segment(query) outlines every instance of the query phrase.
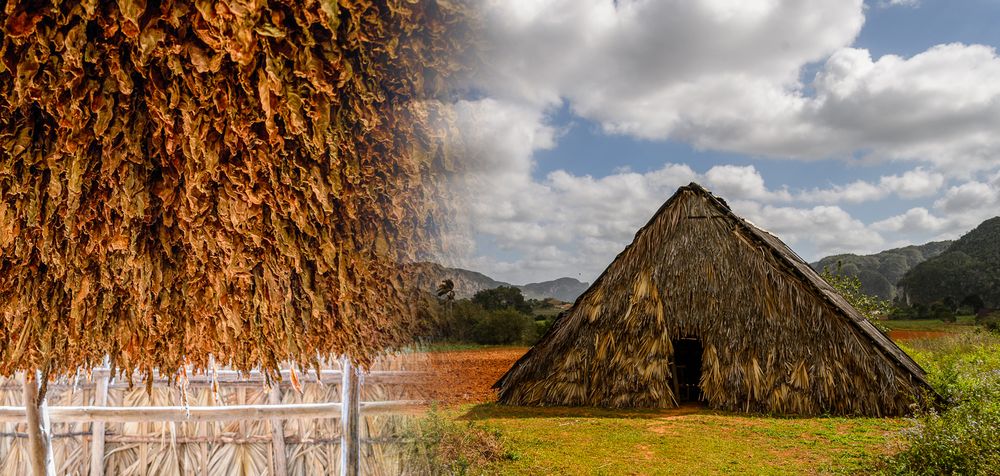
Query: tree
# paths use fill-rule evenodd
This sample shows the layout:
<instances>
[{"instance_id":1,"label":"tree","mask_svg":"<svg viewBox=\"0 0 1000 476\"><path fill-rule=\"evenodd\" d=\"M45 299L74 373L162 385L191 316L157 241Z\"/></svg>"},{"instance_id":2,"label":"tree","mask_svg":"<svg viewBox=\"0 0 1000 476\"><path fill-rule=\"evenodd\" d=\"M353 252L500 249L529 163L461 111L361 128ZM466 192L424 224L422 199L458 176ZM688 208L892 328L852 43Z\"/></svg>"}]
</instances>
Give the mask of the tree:
<instances>
[{"instance_id":1,"label":"tree","mask_svg":"<svg viewBox=\"0 0 1000 476\"><path fill-rule=\"evenodd\" d=\"M821 275L847 302L884 333L889 330L878 322L892 313L894 308L891 302L862 292L861 282L858 277L842 274L838 266L837 272L832 272L825 268Z\"/></svg>"},{"instance_id":2,"label":"tree","mask_svg":"<svg viewBox=\"0 0 1000 476\"><path fill-rule=\"evenodd\" d=\"M535 337L535 327L533 319L529 316L510 308L488 312L485 318L476 323L472 331L474 341L479 344L502 345L528 341Z\"/></svg>"},{"instance_id":3,"label":"tree","mask_svg":"<svg viewBox=\"0 0 1000 476\"><path fill-rule=\"evenodd\" d=\"M436 295L447 302L453 302L456 296L454 289L454 283L452 279L445 279L438 285Z\"/></svg>"},{"instance_id":4,"label":"tree","mask_svg":"<svg viewBox=\"0 0 1000 476\"><path fill-rule=\"evenodd\" d=\"M532 309L530 305L524 298L519 288L511 286L502 286L497 288L482 290L473 295L472 301L480 306L484 309L492 311L506 309L513 309L526 314L530 313Z\"/></svg>"}]
</instances>

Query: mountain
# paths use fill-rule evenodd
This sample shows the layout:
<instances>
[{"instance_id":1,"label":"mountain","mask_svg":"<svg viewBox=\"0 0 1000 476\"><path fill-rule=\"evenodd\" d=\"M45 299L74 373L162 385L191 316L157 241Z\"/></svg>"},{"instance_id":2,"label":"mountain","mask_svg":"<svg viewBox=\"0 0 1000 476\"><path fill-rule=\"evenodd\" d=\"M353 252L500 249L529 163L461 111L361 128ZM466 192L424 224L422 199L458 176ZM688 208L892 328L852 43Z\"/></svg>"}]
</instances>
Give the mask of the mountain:
<instances>
[{"instance_id":1,"label":"mountain","mask_svg":"<svg viewBox=\"0 0 1000 476\"><path fill-rule=\"evenodd\" d=\"M435 291L440 283L446 279L451 279L454 284L454 289L457 299L469 298L479 291L486 289L491 289L503 286L511 286L511 284L495 280L481 273L459 268L448 268L436 263L425 262L417 264L418 270L417 286L423 290Z\"/></svg>"},{"instance_id":2,"label":"mountain","mask_svg":"<svg viewBox=\"0 0 1000 476\"><path fill-rule=\"evenodd\" d=\"M517 286L527 299L537 299L554 298L566 302L572 302L589 287L589 283L582 282L573 278L563 277L555 280L536 283L531 283Z\"/></svg>"},{"instance_id":3,"label":"mountain","mask_svg":"<svg viewBox=\"0 0 1000 476\"><path fill-rule=\"evenodd\" d=\"M858 277L865 293L885 299L894 299L898 293L897 284L904 274L916 265L941 254L954 242L951 241L940 241L925 244L892 249L871 255L840 254L823 258L817 262L811 264L812 268L820 272L825 268L835 272L841 263L840 272L852 276Z\"/></svg>"},{"instance_id":4,"label":"mountain","mask_svg":"<svg viewBox=\"0 0 1000 476\"><path fill-rule=\"evenodd\" d=\"M566 277L554 280L522 285L517 285L495 280L481 273L465 269L445 267L435 263L418 263L418 286L422 289L434 291L441 282L446 279L452 279L457 299L469 298L479 291L504 286L514 286L520 289L525 298L542 300L552 298L567 302L572 302L589 287L588 283L581 282L575 279Z\"/></svg>"},{"instance_id":5,"label":"mountain","mask_svg":"<svg viewBox=\"0 0 1000 476\"><path fill-rule=\"evenodd\" d=\"M967 303L977 307L1000 308L1000 217L994 217L984 222L952 244L941 254L914 267L901 278L899 285L907 303L914 304L928 304L940 301L955 304Z\"/></svg>"}]
</instances>

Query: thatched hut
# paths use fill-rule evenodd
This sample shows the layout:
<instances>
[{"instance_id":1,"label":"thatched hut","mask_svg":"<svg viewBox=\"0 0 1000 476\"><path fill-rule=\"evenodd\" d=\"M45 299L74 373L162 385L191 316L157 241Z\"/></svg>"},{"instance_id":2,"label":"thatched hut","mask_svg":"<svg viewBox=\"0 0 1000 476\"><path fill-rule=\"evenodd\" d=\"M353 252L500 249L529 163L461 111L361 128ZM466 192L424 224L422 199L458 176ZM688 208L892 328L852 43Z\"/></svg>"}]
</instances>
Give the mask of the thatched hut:
<instances>
[{"instance_id":1,"label":"thatched hut","mask_svg":"<svg viewBox=\"0 0 1000 476\"><path fill-rule=\"evenodd\" d=\"M927 386L923 369L846 302L840 295L779 239L735 215L724 201L694 183L681 188L668 200L569 311L561 315L546 335L495 384L501 403L520 405L562 405L670 408L689 400L700 400L719 410L788 414L903 415Z\"/></svg>"}]
</instances>

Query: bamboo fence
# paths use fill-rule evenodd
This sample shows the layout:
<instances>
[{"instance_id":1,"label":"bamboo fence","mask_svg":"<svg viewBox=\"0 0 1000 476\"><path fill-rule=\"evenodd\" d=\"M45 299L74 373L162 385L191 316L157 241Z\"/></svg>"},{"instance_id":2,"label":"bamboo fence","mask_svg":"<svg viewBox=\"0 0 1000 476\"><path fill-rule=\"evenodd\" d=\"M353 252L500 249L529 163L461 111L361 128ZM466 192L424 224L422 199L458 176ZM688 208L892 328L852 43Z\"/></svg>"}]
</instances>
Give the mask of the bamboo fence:
<instances>
[{"instance_id":1,"label":"bamboo fence","mask_svg":"<svg viewBox=\"0 0 1000 476\"><path fill-rule=\"evenodd\" d=\"M326 474L370 475L399 474L404 466L405 442L399 435L407 420L426 398L419 384L423 376L413 355L383 358L369 372L359 373L337 361L308 372L284 368L281 381L268 383L262 372L244 374L224 368L207 374L175 377L156 376L150 389L111 376L107 368L94 369L88 374L49 382L46 401L37 415L49 440L47 453L51 458L46 474L73 475L269 475L284 476ZM30 474L30 446L34 443L26 430L31 413L23 405L34 389L32 378L0 379L0 475Z\"/></svg>"}]
</instances>

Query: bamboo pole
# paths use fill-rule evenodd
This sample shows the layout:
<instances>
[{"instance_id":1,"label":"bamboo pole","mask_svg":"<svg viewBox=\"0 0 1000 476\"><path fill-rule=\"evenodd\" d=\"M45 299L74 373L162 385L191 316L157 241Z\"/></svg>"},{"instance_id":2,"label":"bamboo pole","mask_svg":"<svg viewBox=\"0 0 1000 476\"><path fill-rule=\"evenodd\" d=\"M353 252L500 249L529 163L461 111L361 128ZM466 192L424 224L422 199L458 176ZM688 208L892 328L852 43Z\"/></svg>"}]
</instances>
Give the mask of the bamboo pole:
<instances>
[{"instance_id":1,"label":"bamboo pole","mask_svg":"<svg viewBox=\"0 0 1000 476\"><path fill-rule=\"evenodd\" d=\"M428 372L414 371L373 371L364 375L367 383L390 385L408 385L423 382L432 375ZM216 381L220 384L225 384L228 389L241 386L259 388L266 382L266 377L259 372L252 372L244 375L237 371L219 369ZM95 381L68 382L60 381L49 382L48 387L56 389L74 388L78 389L96 386L96 380L105 375L110 375L106 369L94 369L91 374ZM301 383L316 383L333 384L342 380L341 370L322 370L321 380L317 380L315 373L305 373L297 376ZM212 375L200 374L187 376L187 388L201 388L213 386ZM144 382L143 375L134 375L132 385L127 380L117 379L107 385L109 389L135 388L135 382ZM287 370L281 372L282 380L272 384L287 387L291 387L290 374ZM0 383L0 390L18 390L20 385L15 382ZM154 376L153 380L154 384L168 384L172 380L165 376Z\"/></svg>"},{"instance_id":2,"label":"bamboo pole","mask_svg":"<svg viewBox=\"0 0 1000 476\"><path fill-rule=\"evenodd\" d=\"M29 460L31 471L34 476L54 476L55 472L46 422L44 397L40 396L38 392L39 381L37 375L26 371L24 376L23 391L24 419L27 424Z\"/></svg>"},{"instance_id":3,"label":"bamboo pole","mask_svg":"<svg viewBox=\"0 0 1000 476\"><path fill-rule=\"evenodd\" d=\"M338 419L342 417L343 410L340 402L334 403L317 403L266 405L202 406L186 408L182 406L110 407L82 406L54 406L47 409L51 421L60 422L84 422L103 421L107 423L176 421L191 422L280 419L303 418L315 418ZM427 401L407 401L356 402L355 408L359 408L367 414L379 414L398 413L424 410L427 405ZM0 408L0 422L24 422L26 415L25 408L5 406Z\"/></svg>"},{"instance_id":4,"label":"bamboo pole","mask_svg":"<svg viewBox=\"0 0 1000 476\"><path fill-rule=\"evenodd\" d=\"M273 475L277 476L287 476L287 459L283 423L282 419L271 419L273 463L274 467ZM276 381L272 386L269 393L269 403L273 405L281 405L281 390Z\"/></svg>"},{"instance_id":5,"label":"bamboo pole","mask_svg":"<svg viewBox=\"0 0 1000 476\"><path fill-rule=\"evenodd\" d=\"M104 421L93 421L92 426L91 451L91 465L90 476L104 476L105 445L105 432L106 430ZM109 375L105 373L98 378L96 383L95 398L95 406L107 406L108 394Z\"/></svg>"},{"instance_id":6,"label":"bamboo pole","mask_svg":"<svg viewBox=\"0 0 1000 476\"><path fill-rule=\"evenodd\" d=\"M201 444L205 443L220 444L252 444L269 443L273 441L272 435L260 435L238 436L221 434L208 436L179 436L171 440L174 444ZM142 435L122 435L108 434L105 439L106 443L132 444L137 443L152 443L163 444L164 436L160 434ZM340 435L329 438L318 438L290 435L285 438L286 444L317 445L324 445L339 444L341 440ZM402 437L361 437L362 444L397 444L407 442L412 440ZM62 438L77 438L92 435L88 432L70 432L51 435L53 441ZM27 439L28 435L24 433L0 433L0 438L14 438Z\"/></svg>"},{"instance_id":7,"label":"bamboo pole","mask_svg":"<svg viewBox=\"0 0 1000 476\"><path fill-rule=\"evenodd\" d=\"M358 476L360 467L360 438L359 431L360 391L357 370L346 357L342 359L343 377L341 391L341 413L342 433L341 456L341 476Z\"/></svg>"}]
</instances>

